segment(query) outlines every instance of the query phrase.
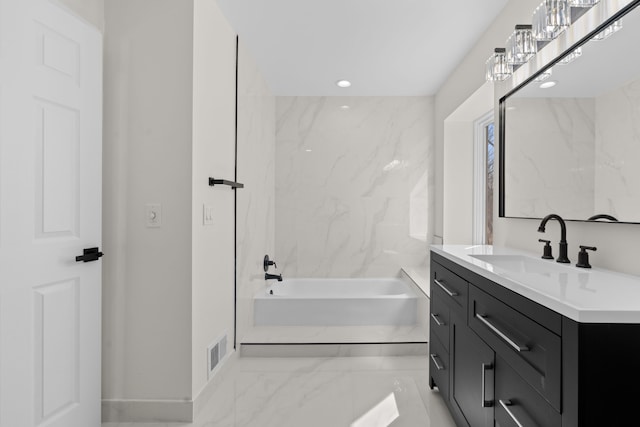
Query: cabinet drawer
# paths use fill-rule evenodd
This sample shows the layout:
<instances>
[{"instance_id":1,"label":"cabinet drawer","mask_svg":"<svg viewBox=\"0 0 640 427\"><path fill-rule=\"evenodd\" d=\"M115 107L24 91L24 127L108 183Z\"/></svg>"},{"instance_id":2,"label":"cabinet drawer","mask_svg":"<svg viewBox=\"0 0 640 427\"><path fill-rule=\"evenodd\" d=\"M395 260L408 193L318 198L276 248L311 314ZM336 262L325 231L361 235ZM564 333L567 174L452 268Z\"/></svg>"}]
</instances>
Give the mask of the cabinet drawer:
<instances>
[{"instance_id":1,"label":"cabinet drawer","mask_svg":"<svg viewBox=\"0 0 640 427\"><path fill-rule=\"evenodd\" d=\"M504 359L498 357L496 360L495 383L495 418L496 426L507 427L522 425L522 426L561 427L561 415L511 368Z\"/></svg>"},{"instance_id":2,"label":"cabinet drawer","mask_svg":"<svg viewBox=\"0 0 640 427\"><path fill-rule=\"evenodd\" d=\"M471 284L469 290L469 326L521 375L523 379L542 395L556 410L560 411L561 385L561 338L514 309L482 291Z\"/></svg>"},{"instance_id":3,"label":"cabinet drawer","mask_svg":"<svg viewBox=\"0 0 640 427\"><path fill-rule=\"evenodd\" d=\"M467 305L468 283L463 279L444 267L436 263L432 263L431 295L440 295L446 303L453 309L458 311L466 317Z\"/></svg>"},{"instance_id":4,"label":"cabinet drawer","mask_svg":"<svg viewBox=\"0 0 640 427\"><path fill-rule=\"evenodd\" d=\"M432 293L430 312L430 337L436 336L444 347L446 351L449 351L450 321L449 309L440 296Z\"/></svg>"},{"instance_id":5,"label":"cabinet drawer","mask_svg":"<svg viewBox=\"0 0 640 427\"><path fill-rule=\"evenodd\" d=\"M433 337L429 343L429 373L436 386L438 387L444 400L449 400L450 363L449 354L444 348L437 337Z\"/></svg>"}]
</instances>

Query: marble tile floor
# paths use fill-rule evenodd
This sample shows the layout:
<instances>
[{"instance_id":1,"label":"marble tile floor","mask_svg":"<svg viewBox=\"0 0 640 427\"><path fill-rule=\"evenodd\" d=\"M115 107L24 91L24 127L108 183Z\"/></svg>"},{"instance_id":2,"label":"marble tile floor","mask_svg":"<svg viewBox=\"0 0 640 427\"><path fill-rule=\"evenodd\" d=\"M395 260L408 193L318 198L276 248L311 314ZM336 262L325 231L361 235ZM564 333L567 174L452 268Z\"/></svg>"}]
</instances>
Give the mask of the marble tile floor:
<instances>
[{"instance_id":1,"label":"marble tile floor","mask_svg":"<svg viewBox=\"0 0 640 427\"><path fill-rule=\"evenodd\" d=\"M194 423L103 423L102 427L311 427L455 427L454 423L439 393L428 389L428 367L427 358L423 356L405 356L401 357L363 357L239 358Z\"/></svg>"}]
</instances>

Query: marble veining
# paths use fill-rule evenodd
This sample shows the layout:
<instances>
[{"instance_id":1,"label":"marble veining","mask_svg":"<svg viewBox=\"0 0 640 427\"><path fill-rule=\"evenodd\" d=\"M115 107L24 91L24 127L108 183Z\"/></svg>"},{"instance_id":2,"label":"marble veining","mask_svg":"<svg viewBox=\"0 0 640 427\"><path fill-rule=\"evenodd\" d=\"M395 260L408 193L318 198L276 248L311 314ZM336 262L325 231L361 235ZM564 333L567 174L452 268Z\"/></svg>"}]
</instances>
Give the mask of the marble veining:
<instances>
[{"instance_id":1,"label":"marble veining","mask_svg":"<svg viewBox=\"0 0 640 427\"><path fill-rule=\"evenodd\" d=\"M428 361L424 356L410 357L334 357L322 358L314 357L292 358L240 358L193 423L103 423L102 427L308 427L366 427L391 425L401 427L455 427L454 422L437 390L428 390Z\"/></svg>"},{"instance_id":2,"label":"marble veining","mask_svg":"<svg viewBox=\"0 0 640 427\"><path fill-rule=\"evenodd\" d=\"M505 150L507 175L506 180L506 216L525 217L542 217L551 212L556 212L567 218L586 219L594 213L594 139L595 103L593 99L565 98L514 98L509 100L505 132L508 143Z\"/></svg>"},{"instance_id":3,"label":"marble veining","mask_svg":"<svg viewBox=\"0 0 640 427\"><path fill-rule=\"evenodd\" d=\"M541 217L551 212L558 213L568 219L586 219L595 214L609 214L625 222L640 222L640 216L637 209L640 198L640 174L636 159L640 158L640 80L633 80L616 89L592 98L510 98L507 106L506 137L508 142L505 151L507 170L506 189L506 215L518 217Z\"/></svg>"},{"instance_id":4,"label":"marble veining","mask_svg":"<svg viewBox=\"0 0 640 427\"><path fill-rule=\"evenodd\" d=\"M433 98L423 97L277 97L275 202L276 220L276 253L287 277L395 277L402 265L424 265L426 261L426 242L430 239L428 223L432 209L433 183L430 163L433 155Z\"/></svg>"}]
</instances>

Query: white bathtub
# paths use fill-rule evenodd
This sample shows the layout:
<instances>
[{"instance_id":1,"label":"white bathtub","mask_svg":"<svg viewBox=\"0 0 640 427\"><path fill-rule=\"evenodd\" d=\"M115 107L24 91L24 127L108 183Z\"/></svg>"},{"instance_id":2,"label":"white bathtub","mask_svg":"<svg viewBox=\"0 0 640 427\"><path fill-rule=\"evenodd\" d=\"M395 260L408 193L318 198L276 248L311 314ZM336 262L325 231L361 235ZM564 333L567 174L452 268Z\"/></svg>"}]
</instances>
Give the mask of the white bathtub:
<instances>
[{"instance_id":1,"label":"white bathtub","mask_svg":"<svg viewBox=\"0 0 640 427\"><path fill-rule=\"evenodd\" d=\"M399 279L392 278L364 279L286 279L281 282L274 282L263 292L256 295L254 299L254 325L259 326L339 326L412 325L416 323L417 296L408 284Z\"/></svg>"}]
</instances>

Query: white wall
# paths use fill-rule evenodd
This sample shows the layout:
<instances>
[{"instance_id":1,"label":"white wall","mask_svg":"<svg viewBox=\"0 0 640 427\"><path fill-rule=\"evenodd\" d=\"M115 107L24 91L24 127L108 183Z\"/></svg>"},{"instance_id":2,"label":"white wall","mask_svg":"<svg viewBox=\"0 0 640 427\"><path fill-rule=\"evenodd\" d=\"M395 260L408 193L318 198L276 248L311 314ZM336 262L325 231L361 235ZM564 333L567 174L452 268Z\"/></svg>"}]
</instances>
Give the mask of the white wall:
<instances>
[{"instance_id":1,"label":"white wall","mask_svg":"<svg viewBox=\"0 0 640 427\"><path fill-rule=\"evenodd\" d=\"M495 47L503 47L507 38L513 31L515 24L530 23L533 11L539 4L541 0L511 0L502 11L486 32L479 39L477 43L468 53L462 61L438 91L435 97L435 189L434 235L442 237L443 232L444 158L444 120L462 104L478 89L485 83L484 66L487 59Z\"/></svg>"},{"instance_id":2,"label":"white wall","mask_svg":"<svg viewBox=\"0 0 640 427\"><path fill-rule=\"evenodd\" d=\"M236 35L213 0L110 0L106 5L104 191L104 257L103 413L108 421L189 420L197 406L196 398L208 395L207 347L226 333L228 353L233 351L234 315L234 191L227 186L208 186L208 177L234 180L235 169L236 107ZM238 284L240 293L265 281L258 274L264 252L273 251L273 179L275 140L275 101L248 52L241 46L238 75L238 180L248 185L238 193ZM162 227L145 227L145 203L162 203ZM204 225L204 206L213 208L213 224Z\"/></svg>"},{"instance_id":3,"label":"white wall","mask_svg":"<svg viewBox=\"0 0 640 427\"><path fill-rule=\"evenodd\" d=\"M394 277L402 265L413 266L426 262L426 243L430 237L427 225L431 214L428 207L433 138L433 98L423 97L278 97L277 101L276 162L276 252L285 277ZM341 109L342 105L349 105L350 109Z\"/></svg>"},{"instance_id":4,"label":"white wall","mask_svg":"<svg viewBox=\"0 0 640 427\"><path fill-rule=\"evenodd\" d=\"M275 182L275 99L245 44L240 39L239 50L238 102L238 178L246 187L238 191L238 236L237 277L238 343L243 342L246 334L253 325L253 295L265 287L263 260L265 254L269 254L271 258L275 258ZM276 273L272 266L270 273Z\"/></svg>"},{"instance_id":5,"label":"white wall","mask_svg":"<svg viewBox=\"0 0 640 427\"><path fill-rule=\"evenodd\" d=\"M207 382L207 347L227 333L227 351L233 350L234 306L234 191L226 186L208 186L208 177L234 180L235 166L235 91L236 69L236 35L220 11L215 0L194 0L193 88L192 205L192 286L191 290L192 306L192 396L197 397ZM213 225L203 225L203 205L213 207Z\"/></svg>"},{"instance_id":6,"label":"white wall","mask_svg":"<svg viewBox=\"0 0 640 427\"><path fill-rule=\"evenodd\" d=\"M443 223L443 244L473 244L473 181L474 177L473 158L474 129L472 121L456 121L446 120L444 130L446 146L444 148L444 161L445 165L443 181L444 189L443 208L444 212Z\"/></svg>"},{"instance_id":7,"label":"white wall","mask_svg":"<svg viewBox=\"0 0 640 427\"><path fill-rule=\"evenodd\" d=\"M493 84L485 83L444 120L444 168L443 185L444 189L442 210L443 214L443 225L442 236L444 244L472 244L474 228L474 195L475 163L474 152L476 125L477 121L493 110Z\"/></svg>"},{"instance_id":8,"label":"white wall","mask_svg":"<svg viewBox=\"0 0 640 427\"><path fill-rule=\"evenodd\" d=\"M193 2L182 0L108 0L105 5L106 22L104 92L104 187L103 238L105 255L103 264L103 400L183 400L191 398L191 249L192 117L193 37ZM162 227L146 228L145 207L147 203L162 203Z\"/></svg>"},{"instance_id":9,"label":"white wall","mask_svg":"<svg viewBox=\"0 0 640 427\"><path fill-rule=\"evenodd\" d=\"M95 26L103 32L105 25L105 13L104 8L105 0L57 0L75 12L80 16Z\"/></svg>"},{"instance_id":10,"label":"white wall","mask_svg":"<svg viewBox=\"0 0 640 427\"><path fill-rule=\"evenodd\" d=\"M442 203L443 191L442 178L443 172L441 167L443 152L444 119L476 89L483 84L484 75L483 71L484 63L494 47L503 46L506 39L513 30L513 25L529 22L532 11L539 4L539 0L511 0L500 15L446 82L436 96L436 151L438 214L436 220L436 232L442 231ZM577 262L578 245L595 245L599 250L591 256L591 265L633 274L640 274L640 266L637 262L637 243L640 239L640 225L572 222L567 224L570 260ZM549 226L545 235L537 233L539 220L496 218L494 222L494 241L496 245L508 246L537 252L541 250L537 241L541 237L550 237L556 246L559 238L559 227ZM496 100L506 93L506 85L496 85ZM497 216L497 197L495 197L495 211Z\"/></svg>"}]
</instances>

